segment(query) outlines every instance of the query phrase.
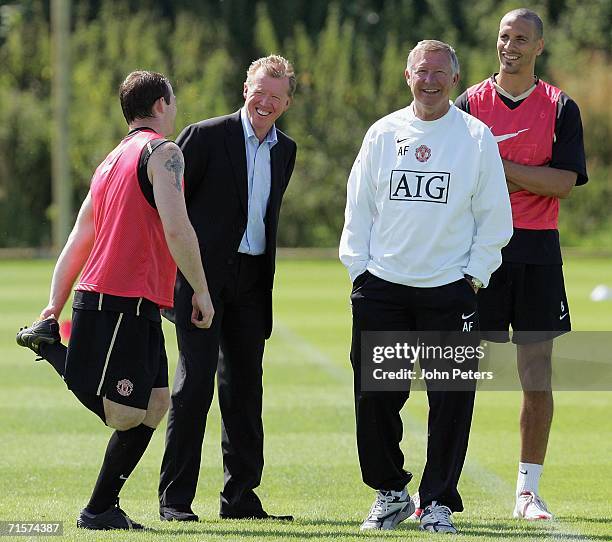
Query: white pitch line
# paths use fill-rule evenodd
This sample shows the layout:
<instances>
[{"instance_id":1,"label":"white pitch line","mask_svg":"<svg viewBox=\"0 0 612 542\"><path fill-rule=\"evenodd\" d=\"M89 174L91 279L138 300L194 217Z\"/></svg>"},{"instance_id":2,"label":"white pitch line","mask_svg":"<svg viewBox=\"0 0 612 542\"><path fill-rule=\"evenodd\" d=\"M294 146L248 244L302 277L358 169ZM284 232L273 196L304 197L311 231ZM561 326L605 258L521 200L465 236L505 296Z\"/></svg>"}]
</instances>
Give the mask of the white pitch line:
<instances>
[{"instance_id":1,"label":"white pitch line","mask_svg":"<svg viewBox=\"0 0 612 542\"><path fill-rule=\"evenodd\" d=\"M485 467L475 459L471 458L468 450L468 456L463 469L463 474L473 481L477 482L479 486L499 500L504 500L503 504L510 514L513 509L515 489L509 482ZM559 520L538 522L537 526L546 531L548 536L541 540L576 542L588 541L593 539ZM422 446L426 447L426 434L413 416L404 414L404 419L411 433L411 437L419 440Z\"/></svg>"},{"instance_id":2,"label":"white pitch line","mask_svg":"<svg viewBox=\"0 0 612 542\"><path fill-rule=\"evenodd\" d=\"M332 358L316 347L309 341L293 331L293 330L281 322L275 319L274 324L274 334L284 341L301 356L304 361L316 365L335 380L344 383L352 380L352 370L347 366L335 364Z\"/></svg>"},{"instance_id":3,"label":"white pitch line","mask_svg":"<svg viewBox=\"0 0 612 542\"><path fill-rule=\"evenodd\" d=\"M275 334L300 355L303 361L315 365L337 381L344 383L352 379L352 373L348 365L337 365L332 358L318 348L314 344L297 333L280 321L275 319L274 326ZM473 459L468 456L463 471L466 476L476 482L489 493L494 494L497 499L502 495L507 495L507 509L512 510L515 489L511 484ZM589 541L593 539L559 520L548 522L537 523L548 531L548 537L542 540L573 542L580 542ZM403 416L412 434L425 446L426 442L426 437L416 419L405 412Z\"/></svg>"}]
</instances>

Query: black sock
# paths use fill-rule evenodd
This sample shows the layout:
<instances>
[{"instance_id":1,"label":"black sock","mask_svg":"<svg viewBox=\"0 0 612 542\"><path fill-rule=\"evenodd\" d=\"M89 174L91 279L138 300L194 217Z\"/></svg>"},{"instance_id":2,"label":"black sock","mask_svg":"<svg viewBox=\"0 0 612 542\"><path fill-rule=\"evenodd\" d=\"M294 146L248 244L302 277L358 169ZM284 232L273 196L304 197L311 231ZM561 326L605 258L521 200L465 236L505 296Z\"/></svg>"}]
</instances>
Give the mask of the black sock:
<instances>
[{"instance_id":1,"label":"black sock","mask_svg":"<svg viewBox=\"0 0 612 542\"><path fill-rule=\"evenodd\" d=\"M49 362L58 374L63 378L65 371L67 352L67 347L59 342L51 344L45 343L40 344L39 349L39 355L44 359Z\"/></svg>"},{"instance_id":2,"label":"black sock","mask_svg":"<svg viewBox=\"0 0 612 542\"><path fill-rule=\"evenodd\" d=\"M50 363L62 379L64 377L67 353L67 347L59 342L51 344L44 343L39 346L39 353L41 357ZM89 410L98 416L104 423L106 422L102 397L97 395L76 390L71 390L78 400Z\"/></svg>"},{"instance_id":3,"label":"black sock","mask_svg":"<svg viewBox=\"0 0 612 542\"><path fill-rule=\"evenodd\" d=\"M93 514L98 514L107 510L115 504L120 491L128 477L132 472L144 453L154 432L153 428L141 424L135 428L125 431L115 431L111 437L97 481L90 500L87 506L87 511Z\"/></svg>"}]
</instances>

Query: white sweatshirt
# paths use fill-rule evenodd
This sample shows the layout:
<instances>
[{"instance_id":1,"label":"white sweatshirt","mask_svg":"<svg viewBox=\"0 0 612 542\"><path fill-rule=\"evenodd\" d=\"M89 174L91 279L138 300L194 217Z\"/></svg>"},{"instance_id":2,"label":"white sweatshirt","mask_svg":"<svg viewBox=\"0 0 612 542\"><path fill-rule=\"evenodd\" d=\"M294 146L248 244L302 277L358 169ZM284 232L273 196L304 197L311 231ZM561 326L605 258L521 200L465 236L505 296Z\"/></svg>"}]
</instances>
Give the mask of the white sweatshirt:
<instances>
[{"instance_id":1,"label":"white sweatshirt","mask_svg":"<svg viewBox=\"0 0 612 542\"><path fill-rule=\"evenodd\" d=\"M371 126L367 132L348 179L345 221L339 248L340 258L353 280L366 270L386 281L416 287L435 287L455 281L468 274L480 279L486 287L491 274L501 265L501 251L513 234L510 202L498 147L491 132L485 124L452 105L444 116L434 121L423 121L414 116L412 105L384 117Z\"/></svg>"}]
</instances>

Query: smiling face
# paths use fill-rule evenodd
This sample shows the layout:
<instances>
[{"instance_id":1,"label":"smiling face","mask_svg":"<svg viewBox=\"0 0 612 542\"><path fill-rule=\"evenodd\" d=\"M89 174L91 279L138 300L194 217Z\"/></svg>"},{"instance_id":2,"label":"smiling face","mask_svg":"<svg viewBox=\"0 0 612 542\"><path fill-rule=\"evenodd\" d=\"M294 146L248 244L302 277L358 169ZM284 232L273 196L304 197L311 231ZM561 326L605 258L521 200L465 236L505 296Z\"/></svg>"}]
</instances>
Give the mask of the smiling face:
<instances>
[{"instance_id":1,"label":"smiling face","mask_svg":"<svg viewBox=\"0 0 612 542\"><path fill-rule=\"evenodd\" d=\"M288 77L277 78L267 75L264 69L259 69L244 84L243 94L248 118L258 139L262 141L277 119L289 108L291 101L289 94L290 87Z\"/></svg>"},{"instance_id":2,"label":"smiling face","mask_svg":"<svg viewBox=\"0 0 612 542\"><path fill-rule=\"evenodd\" d=\"M420 50L415 53L410 66L405 70L405 77L414 97L414 107L416 116L423 120L435 120L443 116L449 110L449 97L451 89L457 84L460 74L453 74L451 60L448 52L443 50Z\"/></svg>"},{"instance_id":3,"label":"smiling face","mask_svg":"<svg viewBox=\"0 0 612 542\"><path fill-rule=\"evenodd\" d=\"M500 72L510 75L524 75L533 76L536 58L542 53L544 45L543 39L538 34L535 24L526 18L509 15L502 19L497 42L497 48L500 65Z\"/></svg>"}]
</instances>

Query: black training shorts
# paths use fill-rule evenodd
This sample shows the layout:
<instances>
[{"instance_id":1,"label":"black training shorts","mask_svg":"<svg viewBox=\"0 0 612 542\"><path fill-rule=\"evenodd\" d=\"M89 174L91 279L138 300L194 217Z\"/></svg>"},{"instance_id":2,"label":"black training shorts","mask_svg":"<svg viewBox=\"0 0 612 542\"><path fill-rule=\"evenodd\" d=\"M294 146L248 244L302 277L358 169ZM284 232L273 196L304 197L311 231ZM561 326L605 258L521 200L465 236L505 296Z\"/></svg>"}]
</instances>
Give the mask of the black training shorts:
<instances>
[{"instance_id":1,"label":"black training shorts","mask_svg":"<svg viewBox=\"0 0 612 542\"><path fill-rule=\"evenodd\" d=\"M68 388L101 396L120 404L146 410L152 388L163 388L168 386L168 367L159 309L155 303L143 298L128 298L90 292L76 292L73 306L72 329L69 344L64 378Z\"/></svg>"},{"instance_id":2,"label":"black training shorts","mask_svg":"<svg viewBox=\"0 0 612 542\"><path fill-rule=\"evenodd\" d=\"M526 344L550 340L571 330L570 314L565 290L562 265L541 265L507 262L503 262L500 268L492 274L488 287L480 290L477 297L480 319L481 338L496 342L507 342L509 338L509 326L513 329L512 341L516 344Z\"/></svg>"}]
</instances>

